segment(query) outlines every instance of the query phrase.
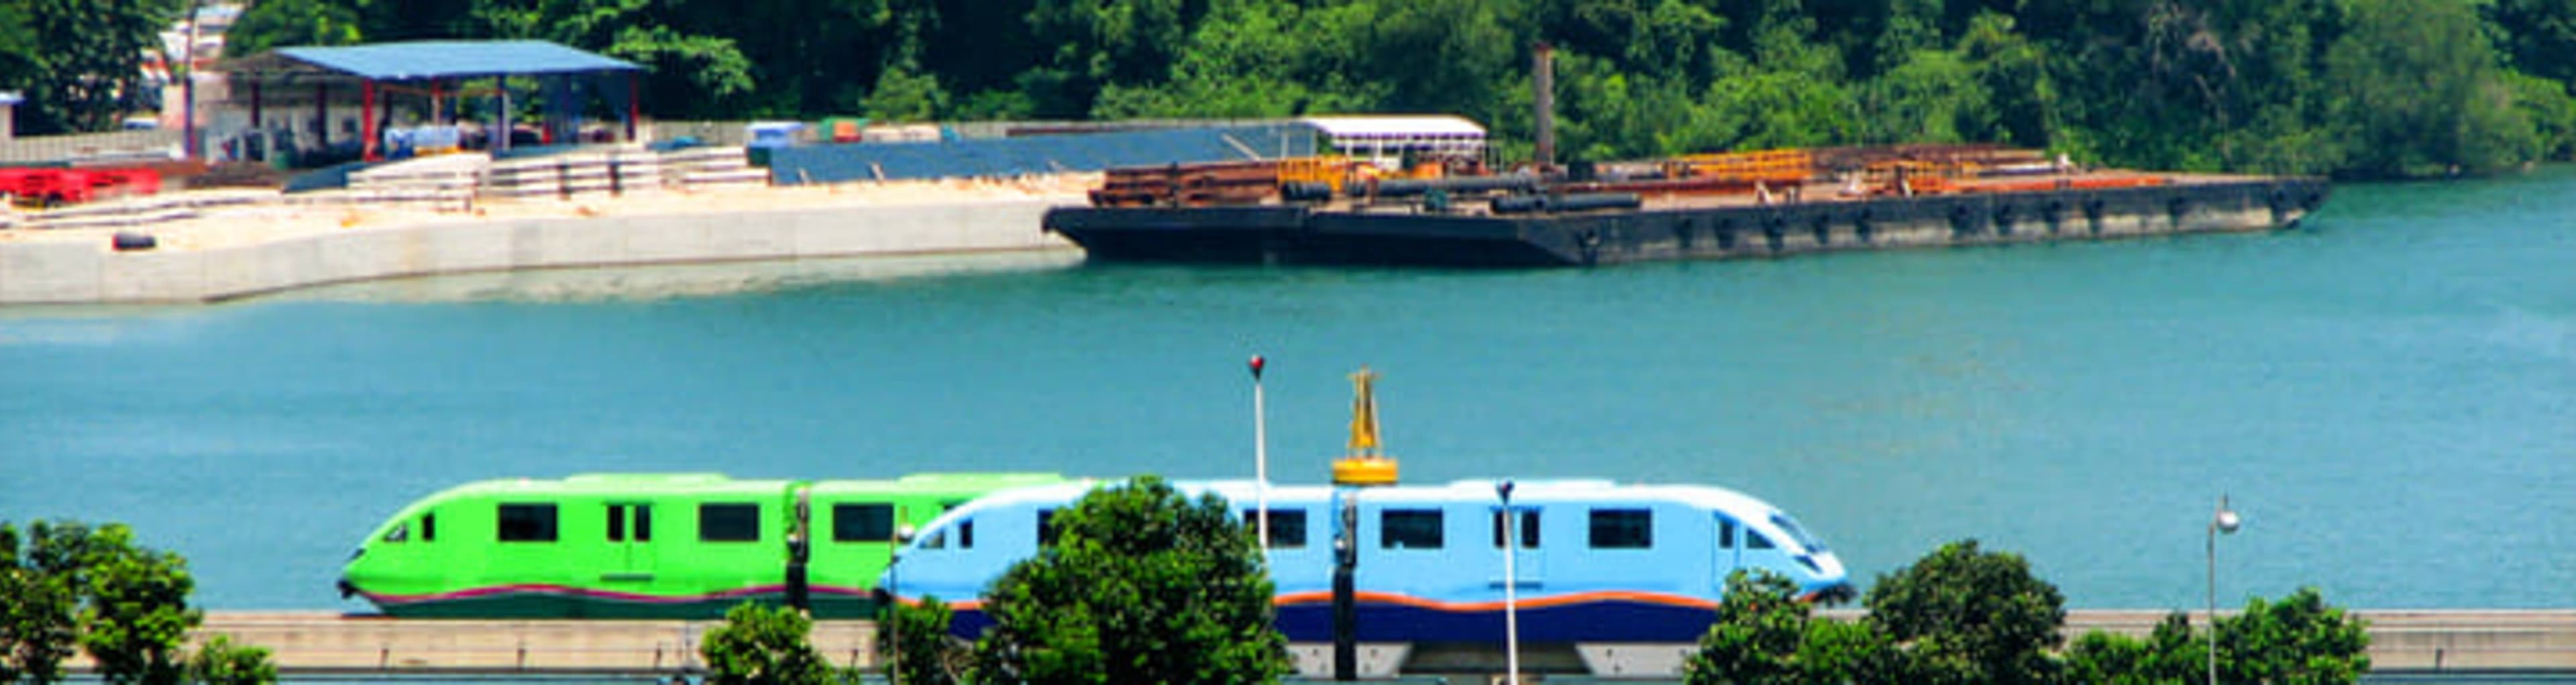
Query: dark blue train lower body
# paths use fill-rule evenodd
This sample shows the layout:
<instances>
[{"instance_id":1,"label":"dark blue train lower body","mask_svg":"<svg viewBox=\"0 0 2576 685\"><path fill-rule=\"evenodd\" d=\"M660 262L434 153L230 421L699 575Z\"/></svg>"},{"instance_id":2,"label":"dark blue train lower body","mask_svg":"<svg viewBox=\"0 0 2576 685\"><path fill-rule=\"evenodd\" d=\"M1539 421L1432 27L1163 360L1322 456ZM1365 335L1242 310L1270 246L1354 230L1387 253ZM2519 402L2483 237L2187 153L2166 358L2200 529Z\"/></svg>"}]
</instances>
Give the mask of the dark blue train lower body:
<instances>
[{"instance_id":1,"label":"dark blue train lower body","mask_svg":"<svg viewBox=\"0 0 2576 685\"><path fill-rule=\"evenodd\" d=\"M1520 640L1527 642L1693 642L1704 636L1715 619L1715 602L1684 596L1639 593L1605 592L1524 598L1517 603ZM1503 642L1506 630L1506 605L1499 601L1451 603L1376 592L1360 592L1356 601L1358 642ZM1333 614L1330 592L1300 592L1283 594L1277 600L1277 625L1291 642L1330 642L1333 638ZM952 632L964 637L975 637L994 623L977 602L955 604Z\"/></svg>"}]
</instances>

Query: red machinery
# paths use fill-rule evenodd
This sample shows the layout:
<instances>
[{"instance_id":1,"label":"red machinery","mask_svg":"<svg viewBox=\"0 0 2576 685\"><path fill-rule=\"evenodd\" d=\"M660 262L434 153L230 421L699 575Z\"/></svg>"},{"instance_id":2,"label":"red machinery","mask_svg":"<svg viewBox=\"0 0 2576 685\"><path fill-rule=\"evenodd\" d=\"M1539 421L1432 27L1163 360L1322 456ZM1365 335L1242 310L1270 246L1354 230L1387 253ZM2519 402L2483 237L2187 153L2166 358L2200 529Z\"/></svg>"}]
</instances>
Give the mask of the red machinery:
<instances>
[{"instance_id":1,"label":"red machinery","mask_svg":"<svg viewBox=\"0 0 2576 685\"><path fill-rule=\"evenodd\" d=\"M161 189L161 175L154 169L137 167L109 168L0 168L0 193L16 203L46 207L82 203L119 196L155 194Z\"/></svg>"}]
</instances>

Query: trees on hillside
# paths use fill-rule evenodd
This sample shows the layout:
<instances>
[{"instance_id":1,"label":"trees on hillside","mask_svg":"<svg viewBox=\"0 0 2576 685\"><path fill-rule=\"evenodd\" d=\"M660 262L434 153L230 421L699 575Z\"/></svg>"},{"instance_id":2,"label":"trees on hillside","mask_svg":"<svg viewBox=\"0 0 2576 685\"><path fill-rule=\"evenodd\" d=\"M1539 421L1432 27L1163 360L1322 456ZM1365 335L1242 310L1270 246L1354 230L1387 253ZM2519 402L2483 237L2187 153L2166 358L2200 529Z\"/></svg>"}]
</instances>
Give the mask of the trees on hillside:
<instances>
[{"instance_id":1,"label":"trees on hillside","mask_svg":"<svg viewBox=\"0 0 2576 685\"><path fill-rule=\"evenodd\" d=\"M985 118L1262 117L1345 112L1446 112L1475 118L1509 142L1532 138L1528 70L1534 45L1551 44L1559 54L1560 146L1569 156L1599 159L1777 146L1909 141L1987 141L2049 147L2092 161L2143 167L2397 176L2484 170L2576 154L2575 62L2576 0L2137 0L2073 3L1996 0L1191 0L468 0L271 0L253 5L232 37L236 47L432 38L541 37L646 63L646 107L658 116L737 119L855 113L900 120ZM46 57L0 17L0 65ZM33 26L58 26L65 0L0 0L32 8Z\"/></svg>"}]
</instances>

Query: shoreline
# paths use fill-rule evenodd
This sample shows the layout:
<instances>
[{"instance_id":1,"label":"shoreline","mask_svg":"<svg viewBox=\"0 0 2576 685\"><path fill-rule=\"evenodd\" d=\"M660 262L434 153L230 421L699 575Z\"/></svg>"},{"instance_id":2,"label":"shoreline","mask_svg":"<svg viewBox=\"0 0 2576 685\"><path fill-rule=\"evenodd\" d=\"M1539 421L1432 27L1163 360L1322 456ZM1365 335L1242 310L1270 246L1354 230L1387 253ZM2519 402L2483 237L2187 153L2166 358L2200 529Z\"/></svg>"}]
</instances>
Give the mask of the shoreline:
<instances>
[{"instance_id":1,"label":"shoreline","mask_svg":"<svg viewBox=\"0 0 2576 685\"><path fill-rule=\"evenodd\" d=\"M1053 205L1082 203L1081 190L1096 182L1096 174L1068 174L1006 181L932 181L576 196L568 200L477 202L467 211L434 212L383 203L297 203L274 192L194 217L127 228L0 229L0 305L209 304L321 287L440 275L678 265L725 265L859 257L1034 252L1078 249L1068 241L1039 230L1040 216ZM148 250L117 251L111 245L119 231L150 233L158 245Z\"/></svg>"}]
</instances>

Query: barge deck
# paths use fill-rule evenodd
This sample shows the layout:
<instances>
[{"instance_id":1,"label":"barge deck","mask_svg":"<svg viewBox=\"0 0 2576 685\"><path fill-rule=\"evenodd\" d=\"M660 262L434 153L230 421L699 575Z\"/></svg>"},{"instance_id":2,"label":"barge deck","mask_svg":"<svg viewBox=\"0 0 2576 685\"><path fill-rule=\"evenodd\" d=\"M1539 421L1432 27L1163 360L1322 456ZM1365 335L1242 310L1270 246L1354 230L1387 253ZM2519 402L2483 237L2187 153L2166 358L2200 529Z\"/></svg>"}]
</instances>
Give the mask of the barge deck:
<instances>
[{"instance_id":1,"label":"barge deck","mask_svg":"<svg viewBox=\"0 0 2576 685\"><path fill-rule=\"evenodd\" d=\"M1042 219L1044 230L1071 239L1097 260L1207 263L1405 265L1472 267L1596 266L1640 261L1783 256L1816 252L1985 245L2278 229L2295 226L2325 203L2331 188L2318 178L2092 171L1942 183L1938 192L1858 192L1854 183L1819 180L1738 192L1652 192L1653 183L1631 184L1648 192L1552 194L1547 185L1495 190L1492 183L1466 185L1460 194L1420 191L1394 199L1359 190L1304 202L1285 199L1300 193L1273 193L1254 202L1189 201L1176 190L1166 202L1093 202L1093 206L1052 208ZM1614 201L1595 203L1562 200L1604 197Z\"/></svg>"}]
</instances>

